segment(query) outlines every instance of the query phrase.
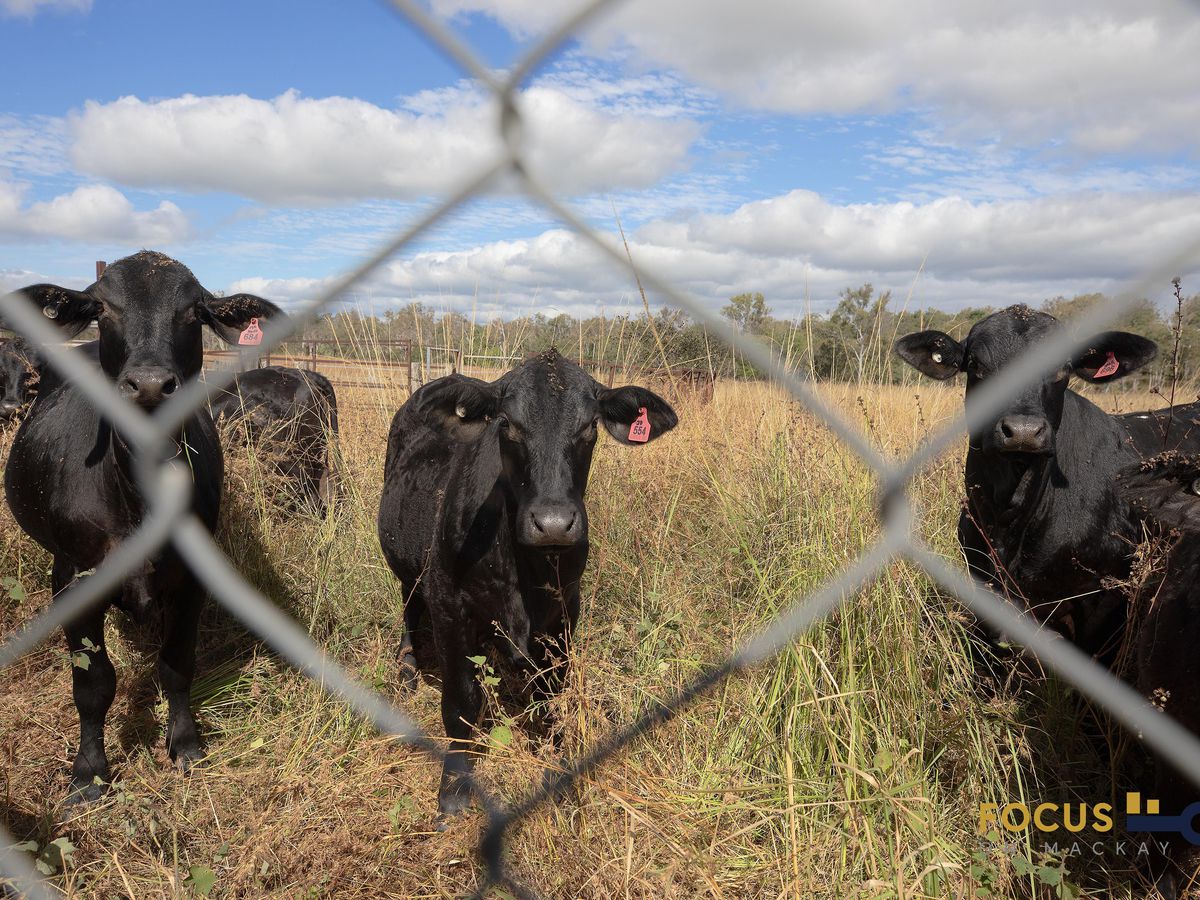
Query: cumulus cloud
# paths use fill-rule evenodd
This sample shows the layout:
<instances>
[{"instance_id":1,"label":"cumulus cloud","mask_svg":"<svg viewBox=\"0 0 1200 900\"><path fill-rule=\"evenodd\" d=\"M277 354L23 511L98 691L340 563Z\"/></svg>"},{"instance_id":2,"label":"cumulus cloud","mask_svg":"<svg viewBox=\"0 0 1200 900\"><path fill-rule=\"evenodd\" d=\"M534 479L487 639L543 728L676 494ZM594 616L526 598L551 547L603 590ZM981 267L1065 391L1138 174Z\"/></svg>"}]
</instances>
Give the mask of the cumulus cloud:
<instances>
[{"instance_id":1,"label":"cumulus cloud","mask_svg":"<svg viewBox=\"0 0 1200 900\"><path fill-rule=\"evenodd\" d=\"M80 170L128 185L231 192L270 203L325 203L375 197L409 199L450 190L498 156L497 114L491 102L475 91L460 87L417 95L405 108L388 110L362 100L339 97L310 99L292 90L269 101L245 96L187 96L153 101L128 96L107 104L90 101L71 120L71 159ZM592 107L557 88L534 87L522 93L519 103L526 114L531 166L558 191L572 195L616 188L642 188L681 168L699 129L695 123Z\"/></svg>"},{"instance_id":2,"label":"cumulus cloud","mask_svg":"<svg viewBox=\"0 0 1200 900\"><path fill-rule=\"evenodd\" d=\"M949 132L973 138L1003 136L1022 143L1065 141L1088 152L1200 150L1200 94L1194 87L1200 83L1200 17L1194 4L1177 0L1154 0L1133 4L1112 0L1072 0L1051 4L1030 0L997 4L987 0L892 2L865 0L784 4L771 0L658 0L622 5L595 26L584 40L596 53L620 48L647 65L672 68L751 107L794 113L870 113L914 109L932 114ZM447 18L476 12L490 15L521 36L543 32L575 9L576 0L433 0L434 10Z\"/></svg>"},{"instance_id":3,"label":"cumulus cloud","mask_svg":"<svg viewBox=\"0 0 1200 900\"><path fill-rule=\"evenodd\" d=\"M181 209L170 201L163 201L154 210L138 211L124 195L110 186L97 184L82 186L67 194L24 205L25 188L0 180L0 233L21 237L57 238L99 242L126 241L132 244L159 245L174 243L187 237L190 232L189 222Z\"/></svg>"},{"instance_id":4,"label":"cumulus cloud","mask_svg":"<svg viewBox=\"0 0 1200 900\"><path fill-rule=\"evenodd\" d=\"M841 289L869 280L903 295L921 270L915 303L954 306L1039 300L1061 293L1114 289L1178 249L1181 236L1200 234L1200 195L1130 195L1097 193L994 203L943 197L926 203L836 204L805 190L746 204L727 215L695 215L683 221L656 221L640 228L630 241L634 260L715 309L736 292L762 290L779 313L794 314L806 308L828 309ZM633 281L574 233L553 228L527 240L497 241L454 252L423 252L387 265L365 288L379 306L416 300L438 307L512 316L553 307L576 314L641 308ZM257 278L232 286L291 301L309 297L324 284L318 280Z\"/></svg>"},{"instance_id":5,"label":"cumulus cloud","mask_svg":"<svg viewBox=\"0 0 1200 900\"><path fill-rule=\"evenodd\" d=\"M92 0L0 0L0 15L11 17L31 18L41 11L66 11L89 12L92 7Z\"/></svg>"}]
</instances>

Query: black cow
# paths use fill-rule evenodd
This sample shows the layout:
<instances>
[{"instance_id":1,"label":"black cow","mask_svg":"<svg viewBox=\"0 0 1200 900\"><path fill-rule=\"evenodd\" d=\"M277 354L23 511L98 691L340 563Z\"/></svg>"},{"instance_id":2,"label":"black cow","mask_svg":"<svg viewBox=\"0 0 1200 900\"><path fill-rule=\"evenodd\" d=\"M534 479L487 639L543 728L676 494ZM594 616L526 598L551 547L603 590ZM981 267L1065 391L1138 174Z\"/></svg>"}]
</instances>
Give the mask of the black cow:
<instances>
[{"instance_id":1,"label":"black cow","mask_svg":"<svg viewBox=\"0 0 1200 900\"><path fill-rule=\"evenodd\" d=\"M633 445L658 438L678 424L675 412L664 400L643 387L604 388L578 366L551 349L491 383L455 374L436 380L416 391L396 414L391 424L378 525L383 554L404 588L405 635L401 655L409 685L415 687L418 662L435 656L442 686L442 719L451 743L442 772L438 811L445 815L461 811L469 801L469 789L461 779L473 766L465 745L480 714L482 699L475 665L467 659L490 648L529 676L535 695L546 696L557 690L562 676L552 651L563 651L579 613L580 583L588 555L588 523L584 495L599 425L622 444Z\"/></svg>"},{"instance_id":2,"label":"black cow","mask_svg":"<svg viewBox=\"0 0 1200 900\"><path fill-rule=\"evenodd\" d=\"M1146 338L1123 332L1106 332L1093 337L1088 347L1043 379L1017 393L1002 413L971 432L965 467L967 502L959 522L959 539L974 577L1006 594L1106 664L1110 664L1123 636L1126 603L1120 591L1109 586L1109 578L1123 579L1128 573L1137 525L1117 486L1117 474L1126 466L1165 449L1162 434L1138 414L1116 419L1067 387L1072 375L1092 383L1107 383L1137 370L1155 357L1157 346ZM1017 304L976 323L962 343L937 330L906 335L895 344L899 356L923 373L941 381L965 371L967 406L979 384L1062 326L1052 316ZM1200 431L1190 427L1200 404L1177 408L1169 446L1200 451Z\"/></svg>"},{"instance_id":3,"label":"black cow","mask_svg":"<svg viewBox=\"0 0 1200 900\"><path fill-rule=\"evenodd\" d=\"M288 487L288 499L324 515L333 496L333 476L329 445L331 437L336 440L338 425L336 395L328 379L319 373L286 367L272 366L239 373L234 383L210 399L210 410L216 422L227 421L244 441L268 459Z\"/></svg>"},{"instance_id":4,"label":"black cow","mask_svg":"<svg viewBox=\"0 0 1200 900\"><path fill-rule=\"evenodd\" d=\"M18 417L35 395L38 381L38 358L36 352L20 339L0 339L0 425L12 421Z\"/></svg>"},{"instance_id":5,"label":"black cow","mask_svg":"<svg viewBox=\"0 0 1200 900\"><path fill-rule=\"evenodd\" d=\"M1124 472L1121 481L1122 493L1145 530L1150 549L1142 558L1144 570L1133 580L1136 624L1130 642L1133 649L1133 682L1148 700L1194 733L1200 735L1200 594L1200 456L1166 453ZM1156 760L1154 783L1149 795L1159 801L1161 815L1179 815L1200 800L1200 791L1192 781L1165 762ZM1157 886L1164 897L1173 898L1177 891L1171 857L1196 856L1195 848L1176 831L1155 836L1170 843L1170 851ZM1193 830L1199 824L1192 819L1199 808L1189 810L1188 823Z\"/></svg>"},{"instance_id":6,"label":"black cow","mask_svg":"<svg viewBox=\"0 0 1200 900\"><path fill-rule=\"evenodd\" d=\"M52 586L55 597L99 564L142 523L148 505L135 480L136 452L75 386L46 369L36 400L13 441L5 476L6 497L19 526L53 555ZM21 290L69 338L96 320L100 339L89 350L122 395L149 414L202 368L202 326L210 327L226 341L236 342L253 321L282 315L275 305L246 293L218 299L206 290L186 267L165 255L145 251L110 264L100 279L82 292L42 283ZM196 632L202 597L198 581L170 546L132 573L118 592L64 628L72 658L73 693L81 724L80 746L72 767L71 801L97 799L110 777L104 746L104 719L115 694L116 676L105 649L104 618L109 605L116 604L137 621L161 616L164 632L157 670L169 705L166 742L171 758L185 770L202 755L197 728L188 702L194 672ZM192 511L211 529L217 525L224 460L211 416L203 409L188 420L177 437L178 452L186 458L194 480Z\"/></svg>"}]
</instances>

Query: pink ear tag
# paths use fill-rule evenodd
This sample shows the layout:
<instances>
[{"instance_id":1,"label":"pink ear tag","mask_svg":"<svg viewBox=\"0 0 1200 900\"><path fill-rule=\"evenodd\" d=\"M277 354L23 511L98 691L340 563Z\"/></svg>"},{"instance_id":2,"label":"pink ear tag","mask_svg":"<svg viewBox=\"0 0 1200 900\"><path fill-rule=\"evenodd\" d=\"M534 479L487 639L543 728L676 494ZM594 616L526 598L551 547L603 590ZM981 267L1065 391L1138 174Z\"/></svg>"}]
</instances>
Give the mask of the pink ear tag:
<instances>
[{"instance_id":1,"label":"pink ear tag","mask_svg":"<svg viewBox=\"0 0 1200 900\"><path fill-rule=\"evenodd\" d=\"M1107 361L1096 371L1092 377L1105 377L1116 373L1119 367L1119 362L1112 351L1107 351Z\"/></svg>"},{"instance_id":2,"label":"pink ear tag","mask_svg":"<svg viewBox=\"0 0 1200 900\"><path fill-rule=\"evenodd\" d=\"M256 346L261 344L263 337L263 333L258 324L258 318L251 318L250 322L246 329L241 332L238 341L239 345L247 345Z\"/></svg>"},{"instance_id":3,"label":"pink ear tag","mask_svg":"<svg viewBox=\"0 0 1200 900\"><path fill-rule=\"evenodd\" d=\"M647 414L647 410L644 406L639 409L639 416L630 426L628 437L629 441L634 442L645 443L650 439L651 429Z\"/></svg>"}]
</instances>

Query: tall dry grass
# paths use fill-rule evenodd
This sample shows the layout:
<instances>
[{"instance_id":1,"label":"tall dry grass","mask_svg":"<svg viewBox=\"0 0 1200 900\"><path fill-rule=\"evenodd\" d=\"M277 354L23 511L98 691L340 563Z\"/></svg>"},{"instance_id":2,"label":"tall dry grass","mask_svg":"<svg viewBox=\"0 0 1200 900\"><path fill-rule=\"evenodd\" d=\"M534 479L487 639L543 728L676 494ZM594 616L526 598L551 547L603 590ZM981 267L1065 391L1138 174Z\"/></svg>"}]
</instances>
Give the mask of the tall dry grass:
<instances>
[{"instance_id":1,"label":"tall dry grass","mask_svg":"<svg viewBox=\"0 0 1200 900\"><path fill-rule=\"evenodd\" d=\"M1099 741L1069 691L1052 680L986 699L974 689L961 610L910 567L898 563L768 664L723 683L664 726L611 758L571 796L530 816L508 840L511 872L548 897L682 898L1059 896L1045 872L1055 871L1101 896L1129 896L1137 877L1126 860L1105 857L1057 861L1024 844L1002 851L981 845L976 830L979 801L1102 799L1117 790ZM388 741L281 662L215 603L204 617L194 702L208 749L207 765L186 777L171 770L162 746L165 709L151 682L155 636L111 614L106 636L121 679L107 734L116 784L105 799L65 818L61 807L78 730L63 644L53 640L2 674L0 708L4 817L19 839L43 848L63 837L73 846L53 880L71 896L189 897L208 887L219 897L440 897L461 895L479 884L477 815L435 832L437 763ZM873 476L810 415L778 391L758 383L726 383L708 406L684 406L677 431L641 449L600 444L589 490L592 550L568 685L555 703L564 753L578 754L728 655L746 637L848 564L876 534ZM387 428L400 391L341 391L340 496L329 519L285 518L269 503L254 456L231 450L221 543L245 576L298 619L327 651L440 737L437 690L423 684L414 696L401 693L395 654L401 630L400 591L379 553L374 529ZM904 387L825 386L822 393L888 454L903 455L960 408L960 390L929 383ZM0 519L0 621L6 632L28 620L48 602L48 558L15 528L5 508ZM514 799L537 784L556 757L552 743L529 736L517 722L511 742L491 745L478 773L501 798ZM958 559L955 531L961 492L960 451L930 466L913 485L927 539L949 558Z\"/></svg>"}]
</instances>

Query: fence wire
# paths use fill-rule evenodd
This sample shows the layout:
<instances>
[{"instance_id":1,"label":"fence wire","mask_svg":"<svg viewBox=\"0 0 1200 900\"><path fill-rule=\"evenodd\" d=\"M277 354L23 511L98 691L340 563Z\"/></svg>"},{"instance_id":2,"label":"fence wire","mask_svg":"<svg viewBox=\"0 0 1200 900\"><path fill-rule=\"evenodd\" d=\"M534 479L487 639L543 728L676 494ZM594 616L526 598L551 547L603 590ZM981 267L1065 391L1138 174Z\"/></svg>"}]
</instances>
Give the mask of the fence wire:
<instances>
[{"instance_id":1,"label":"fence wire","mask_svg":"<svg viewBox=\"0 0 1200 900\"><path fill-rule=\"evenodd\" d=\"M505 839L532 811L563 796L576 781L636 740L676 716L692 701L732 674L768 660L874 581L892 561L907 560L968 606L981 619L1020 642L1040 660L1138 734L1158 752L1200 786L1200 740L1090 658L951 565L922 541L908 493L911 481L968 430L993 419L1017 390L1042 378L1166 276L1194 262L1200 252L1200 233L1186 238L1109 299L1056 336L1025 353L979 389L970 408L933 434L904 461L889 461L765 345L741 333L648 267L634 268L618 242L597 232L546 187L526 156L524 118L516 91L581 28L620 0L591 0L549 33L502 78L422 6L410 0L391 0L391 5L450 60L492 94L500 107L496 127L503 146L496 158L390 241L292 312L287 325L269 331L261 347L243 349L249 365L311 324L337 299L467 201L487 192L501 176L515 179L524 192L627 273L637 275L650 290L684 309L784 388L872 468L878 480L880 537L839 575L795 602L731 655L627 726L614 732L577 757L561 761L558 774L508 807L497 801L472 774L468 782L488 818L477 848L486 870L476 898L499 886L524 899L539 896L507 871ZM83 357L60 346L56 330L15 293L0 298L6 318L17 332L40 347L47 363L76 385L137 450L139 483L150 507L144 522L93 573L77 580L45 611L0 645L0 669L6 668L105 597L148 558L172 543L214 598L307 677L387 734L441 762L445 751L404 712L330 659L297 622L252 587L235 569L204 526L189 511L191 476L166 450L181 425L233 379L239 368L235 360L177 391L151 418L128 402ZM16 849L10 832L0 823L0 872L31 898L47 898L58 894L36 872L28 855Z\"/></svg>"}]
</instances>

